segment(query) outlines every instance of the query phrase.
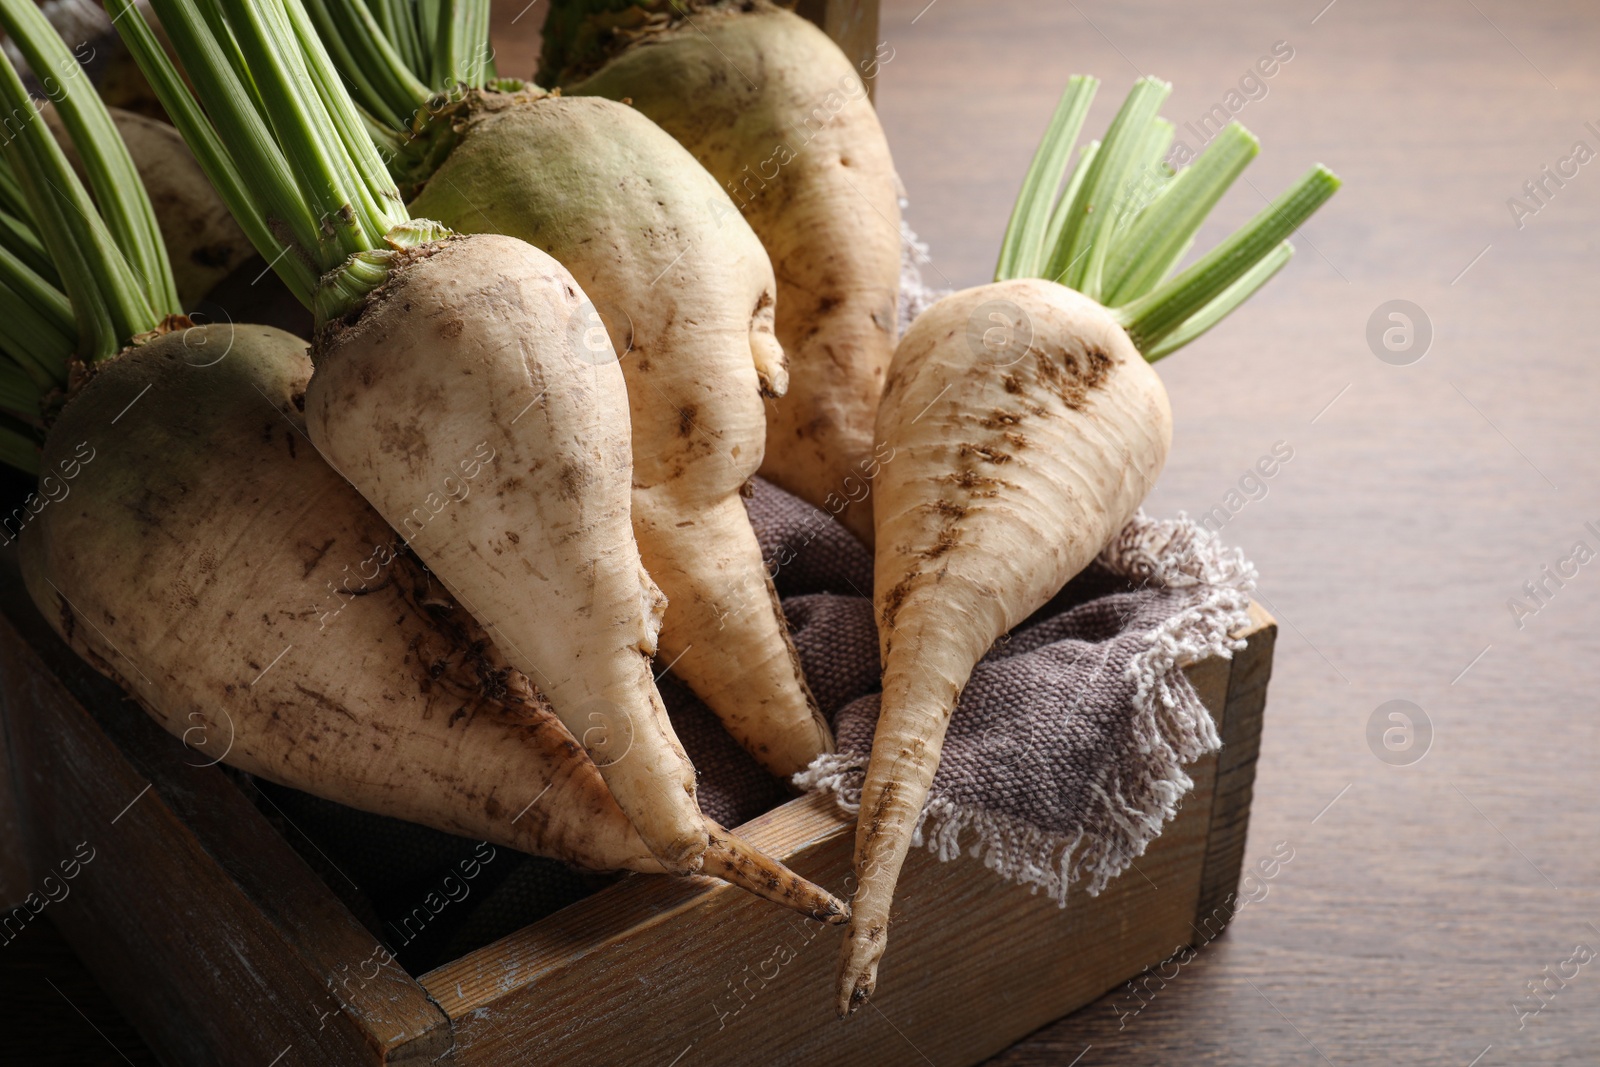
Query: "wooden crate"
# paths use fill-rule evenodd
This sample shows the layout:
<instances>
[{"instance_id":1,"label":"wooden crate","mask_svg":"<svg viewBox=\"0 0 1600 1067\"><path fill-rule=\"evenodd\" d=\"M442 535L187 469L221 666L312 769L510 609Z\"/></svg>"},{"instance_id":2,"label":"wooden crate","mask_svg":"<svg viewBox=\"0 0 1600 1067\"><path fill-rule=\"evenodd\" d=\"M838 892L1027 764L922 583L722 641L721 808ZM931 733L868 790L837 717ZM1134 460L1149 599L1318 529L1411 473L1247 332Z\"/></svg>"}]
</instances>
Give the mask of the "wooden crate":
<instances>
[{"instance_id":1,"label":"wooden crate","mask_svg":"<svg viewBox=\"0 0 1600 1067\"><path fill-rule=\"evenodd\" d=\"M1066 909L1001 880L968 857L942 865L920 849L906 862L878 996L850 1021L833 1018L831 986L841 931L809 924L733 888L706 880L632 877L481 949L417 977L388 962L378 942L221 769L193 765L197 757L56 639L8 567L0 568L0 907L19 903L85 842L95 850L65 899L45 905L51 919L152 1048L171 1064L342 1065L445 1063L467 1065L941 1064L974 1064L1189 945L1210 941L1227 925L1240 872L1276 625L1257 607L1236 657L1192 664L1188 676L1219 723L1225 748L1189 769L1197 788L1138 864L1095 899L1077 892ZM749 840L838 892L848 872L854 827L820 797L792 801L740 828ZM877 3L860 0L801 0L796 9L828 30L854 60L871 56L877 34Z\"/></svg>"},{"instance_id":2,"label":"wooden crate","mask_svg":"<svg viewBox=\"0 0 1600 1067\"><path fill-rule=\"evenodd\" d=\"M0 715L13 807L0 800L0 830L15 824L21 836L4 844L39 875L88 842L96 854L48 914L153 1049L172 1064L639 1064L974 1064L1191 944L1210 940L1227 921L1240 870L1275 624L1258 608L1235 659L1196 662L1187 673L1220 724L1226 747L1190 768L1197 789L1143 858L1096 899L1075 892L1066 910L998 878L970 857L943 864L918 849L905 867L878 996L848 1022L833 1018L831 986L841 932L809 923L718 882L633 876L465 957L414 978L383 959L379 944L220 769L192 766L197 757L58 641L10 574L0 584ZM839 891L848 871L854 828L823 798L796 799L742 827L742 833L807 876Z\"/></svg>"}]
</instances>

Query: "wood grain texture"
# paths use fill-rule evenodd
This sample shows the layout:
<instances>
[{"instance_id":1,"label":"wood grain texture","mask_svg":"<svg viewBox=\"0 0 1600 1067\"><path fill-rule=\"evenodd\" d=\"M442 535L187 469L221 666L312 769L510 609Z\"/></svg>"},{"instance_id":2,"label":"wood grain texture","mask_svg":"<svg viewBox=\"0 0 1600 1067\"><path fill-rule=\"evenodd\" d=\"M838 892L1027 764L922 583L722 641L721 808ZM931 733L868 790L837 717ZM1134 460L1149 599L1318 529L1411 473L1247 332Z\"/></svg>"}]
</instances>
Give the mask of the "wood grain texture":
<instances>
[{"instance_id":1,"label":"wood grain texture","mask_svg":"<svg viewBox=\"0 0 1600 1067\"><path fill-rule=\"evenodd\" d=\"M1244 857L1268 683L1278 626L1258 604L1251 604L1252 624L1245 648L1236 652L1229 668L1224 710L1217 724L1224 745L1218 756L1210 829L1195 922L1208 940L1220 933L1215 923L1231 921Z\"/></svg>"},{"instance_id":2,"label":"wood grain texture","mask_svg":"<svg viewBox=\"0 0 1600 1067\"><path fill-rule=\"evenodd\" d=\"M1196 789L1178 816L1132 869L1094 899L1075 891L1066 909L1001 880L970 856L942 864L925 850L915 850L902 873L889 952L871 1008L846 1022L833 1018L831 988L841 932L794 919L737 890L705 880L676 882L635 877L422 978L423 984L454 1021L457 1064L557 1063L660 1064L682 1056L700 1064L747 1064L753 1050L775 1064L974 1063L1048 1020L1071 1010L1190 943L1213 817L1214 756L1191 767ZM821 796L793 801L741 828L749 840L825 886L846 892L854 840L853 824ZM1230 663L1209 659L1188 669L1192 685L1214 714L1221 716L1229 695ZM1248 635L1270 634L1270 621L1263 617Z\"/></svg>"},{"instance_id":3,"label":"wood grain texture","mask_svg":"<svg viewBox=\"0 0 1600 1067\"><path fill-rule=\"evenodd\" d=\"M1253 868L1282 840L1297 852L1261 900L1128 1020L1123 989L1003 1053L1001 1065L1304 1064L1593 1064L1600 1041L1600 978L1588 970L1521 1031L1509 1004L1544 967L1559 964L1577 941L1600 942L1600 810L1592 786L1600 733L1600 632L1592 567L1517 630L1505 603L1600 516L1600 433L1592 414L1600 376L1593 330L1600 177L1589 163L1517 229L1506 202L1562 157L1600 116L1600 12L1582 0L1256 3L1252 0L888 1L879 33L896 51L877 84L877 104L909 194L908 221L932 247L931 283L956 287L987 281L1017 186L1068 73L1090 72L1107 81L1088 126L1102 130L1133 77L1150 72L1176 83L1166 113L1182 124L1222 101L1250 66L1283 40L1296 55L1239 114L1266 149L1199 239L1204 248L1318 158L1343 174L1347 186L1301 234L1297 259L1238 315L1160 366L1176 415L1174 449L1149 507L1157 515L1210 509L1277 439L1293 445L1296 458L1223 531L1261 567L1263 596L1283 627L1258 766L1246 860ZM1423 705L1436 727L1432 752L1410 768L1380 764L1364 738L1373 708L1397 696ZM1363 336L1375 307L1397 297L1421 303L1436 329L1432 352L1409 368L1379 363ZM543 5L496 0L501 70L529 74ZM84 1025L63 1007L60 1025Z\"/></svg>"},{"instance_id":4,"label":"wood grain texture","mask_svg":"<svg viewBox=\"0 0 1600 1067\"><path fill-rule=\"evenodd\" d=\"M70 894L46 906L50 918L149 1042L171 1063L214 1064L223 1051L238 1062L268 1062L287 1050L302 1050L290 1063L378 1064L420 1055L424 1063L449 1048L442 1015L412 979L394 965L382 967L377 945L223 774L166 733L55 638L9 573L0 585L0 701L13 754L25 848L35 871L51 870L87 845L94 854L70 882Z\"/></svg>"}]
</instances>

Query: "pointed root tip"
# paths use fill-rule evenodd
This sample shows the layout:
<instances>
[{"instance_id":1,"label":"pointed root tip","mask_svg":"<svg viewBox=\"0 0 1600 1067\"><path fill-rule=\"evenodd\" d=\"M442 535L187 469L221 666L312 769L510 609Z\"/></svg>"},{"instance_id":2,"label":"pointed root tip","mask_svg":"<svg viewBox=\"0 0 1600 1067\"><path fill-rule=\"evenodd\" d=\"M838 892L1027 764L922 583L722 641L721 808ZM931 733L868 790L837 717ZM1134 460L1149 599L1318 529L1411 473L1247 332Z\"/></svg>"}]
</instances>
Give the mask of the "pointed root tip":
<instances>
[{"instance_id":1,"label":"pointed root tip","mask_svg":"<svg viewBox=\"0 0 1600 1067\"><path fill-rule=\"evenodd\" d=\"M852 917L849 905L823 890L822 892L826 899L822 907L812 912L810 918L827 925L840 926L847 924Z\"/></svg>"},{"instance_id":2,"label":"pointed root tip","mask_svg":"<svg viewBox=\"0 0 1600 1067\"><path fill-rule=\"evenodd\" d=\"M877 969L882 950L867 936L852 930L845 943L841 957L837 989L836 1011L841 1019L855 1014L875 991Z\"/></svg>"},{"instance_id":3,"label":"pointed root tip","mask_svg":"<svg viewBox=\"0 0 1600 1067\"><path fill-rule=\"evenodd\" d=\"M849 905L708 819L708 847L704 854L705 865L703 873L717 877L765 899L829 925L839 925L849 921L851 913Z\"/></svg>"},{"instance_id":4,"label":"pointed root tip","mask_svg":"<svg viewBox=\"0 0 1600 1067\"><path fill-rule=\"evenodd\" d=\"M874 992L875 984L872 978L864 976L855 980L854 984L841 987L836 1008L839 1019L844 1019L856 1014Z\"/></svg>"}]
</instances>

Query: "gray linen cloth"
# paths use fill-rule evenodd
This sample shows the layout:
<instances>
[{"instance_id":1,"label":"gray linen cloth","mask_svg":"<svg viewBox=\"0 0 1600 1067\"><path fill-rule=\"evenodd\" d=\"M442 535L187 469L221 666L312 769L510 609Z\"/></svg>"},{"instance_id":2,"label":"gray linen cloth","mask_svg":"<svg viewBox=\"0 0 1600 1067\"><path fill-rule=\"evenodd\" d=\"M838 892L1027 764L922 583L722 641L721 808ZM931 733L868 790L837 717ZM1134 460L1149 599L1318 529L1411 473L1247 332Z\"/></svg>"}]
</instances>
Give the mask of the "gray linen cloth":
<instances>
[{"instance_id":1,"label":"gray linen cloth","mask_svg":"<svg viewBox=\"0 0 1600 1067\"><path fill-rule=\"evenodd\" d=\"M1237 550L1228 550L1187 519L1156 522L1140 513L1087 570L1024 624L1000 640L974 671L952 720L917 840L946 860L967 849L1009 880L1036 887L1064 904L1068 887L1082 881L1092 894L1127 867L1162 829L1193 784L1183 767L1220 746L1212 719L1182 672L1182 663L1210 655L1229 656L1246 621L1255 572ZM878 641L871 607L871 555L826 514L759 480L748 504L810 685L837 734L838 749L795 777L800 787L831 792L844 810L855 812L878 713ZM701 800L709 812L729 805L720 785L728 778L717 760L684 737L701 770Z\"/></svg>"}]
</instances>

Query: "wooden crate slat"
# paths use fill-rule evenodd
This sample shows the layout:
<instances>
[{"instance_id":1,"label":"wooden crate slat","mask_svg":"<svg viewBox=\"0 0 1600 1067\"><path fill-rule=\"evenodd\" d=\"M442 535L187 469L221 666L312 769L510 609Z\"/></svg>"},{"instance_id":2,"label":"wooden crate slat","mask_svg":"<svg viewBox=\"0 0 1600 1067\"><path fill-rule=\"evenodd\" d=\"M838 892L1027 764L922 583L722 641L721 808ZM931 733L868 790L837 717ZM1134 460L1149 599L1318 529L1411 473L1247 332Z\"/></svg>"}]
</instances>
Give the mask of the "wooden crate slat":
<instances>
[{"instance_id":1,"label":"wooden crate slat","mask_svg":"<svg viewBox=\"0 0 1600 1067\"><path fill-rule=\"evenodd\" d=\"M495 945L422 978L455 1023L457 1064L555 1063L666 1064L692 1046L696 1064L740 1064L758 1048L764 1064L918 1064L925 1054L940 1063L974 1063L1170 954L1189 938L1208 813L1197 808L1181 814L1132 871L1095 899L1077 894L1064 912L1044 897L1001 881L974 859L943 863L919 849L907 862L888 955L874 1004L846 1022L832 1014L832 982L842 932L791 918L736 890L706 886L650 922L623 933L614 927L637 900L579 902L555 930L522 930L518 951L500 957ZM835 829L786 860L804 874L841 890L848 874L854 829L828 812L831 801L812 796L791 802L770 816L781 823L803 815L834 818ZM1195 767L1202 788L1209 788L1210 760ZM772 845L754 824L746 831L762 848ZM627 896L660 891L644 883Z\"/></svg>"},{"instance_id":2,"label":"wooden crate slat","mask_svg":"<svg viewBox=\"0 0 1600 1067\"><path fill-rule=\"evenodd\" d=\"M378 944L219 769L190 765L199 758L80 661L48 630L12 577L0 590L0 675L5 678L3 711L15 766L25 848L36 871L54 865L86 837L99 853L74 881L70 897L49 906L51 918L153 1047L178 1063L213 1064L220 1049L269 1061L287 1047L321 1051L301 1062L383 1063L390 1050L421 1041L437 1055L449 1047L446 1019L416 983L395 964L373 973Z\"/></svg>"},{"instance_id":3,"label":"wooden crate slat","mask_svg":"<svg viewBox=\"0 0 1600 1067\"><path fill-rule=\"evenodd\" d=\"M1247 646L1233 656L1224 709L1218 723L1223 743L1218 762L1209 848L1206 857L1195 923L1207 940L1216 937L1232 918L1243 863L1268 682L1270 678L1278 625L1262 607L1251 603L1251 625L1243 635Z\"/></svg>"}]
</instances>

